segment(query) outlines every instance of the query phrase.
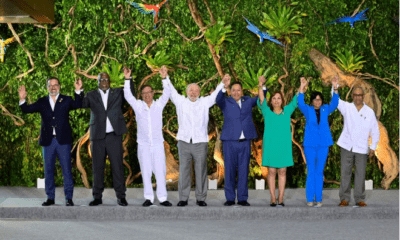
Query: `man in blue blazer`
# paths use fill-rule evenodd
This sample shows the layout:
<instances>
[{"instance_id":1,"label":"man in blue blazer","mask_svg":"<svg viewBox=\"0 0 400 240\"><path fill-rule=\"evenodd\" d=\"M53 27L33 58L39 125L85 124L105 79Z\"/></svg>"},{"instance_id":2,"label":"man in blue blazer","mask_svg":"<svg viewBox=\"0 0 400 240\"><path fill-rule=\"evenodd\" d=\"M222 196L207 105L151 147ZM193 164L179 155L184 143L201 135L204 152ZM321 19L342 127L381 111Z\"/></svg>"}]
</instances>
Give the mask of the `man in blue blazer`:
<instances>
[{"instance_id":1,"label":"man in blue blazer","mask_svg":"<svg viewBox=\"0 0 400 240\"><path fill-rule=\"evenodd\" d=\"M237 194L238 204L242 206L251 206L247 201L248 197L248 179L249 165L251 150L251 140L257 138L257 133L253 121L252 114L252 110L257 104L258 96L253 98L247 96L243 96L243 90L240 82L235 82L230 86L231 95L228 99L224 95L230 84L230 77L225 83L225 88L220 91L217 97L216 102L222 111L224 116L224 123L220 139L223 141L223 149L225 169L225 195L227 201L223 204L226 206L231 206L235 204L236 194L235 190L236 180L236 168L238 172L237 183ZM259 78L259 85L261 85L265 82L265 78Z\"/></svg>"},{"instance_id":2,"label":"man in blue blazer","mask_svg":"<svg viewBox=\"0 0 400 240\"><path fill-rule=\"evenodd\" d=\"M54 204L55 194L55 189L54 174L56 157L57 155L63 172L64 182L64 189L66 201L66 206L75 206L72 200L73 194L73 181L71 169L71 155L72 133L71 127L69 121L69 111L76 109L81 108L83 96L82 88L82 80L75 81L75 99L69 96L59 94L60 86L59 79L52 77L47 80L47 87L49 95L38 99L35 103L28 105L25 100L27 94L24 84L19 89L20 106L23 113L32 113L39 112L41 116L41 131L39 141L39 145L43 146L42 150L44 160L45 182L45 190L47 195L47 199L41 206L49 206Z\"/></svg>"}]
</instances>

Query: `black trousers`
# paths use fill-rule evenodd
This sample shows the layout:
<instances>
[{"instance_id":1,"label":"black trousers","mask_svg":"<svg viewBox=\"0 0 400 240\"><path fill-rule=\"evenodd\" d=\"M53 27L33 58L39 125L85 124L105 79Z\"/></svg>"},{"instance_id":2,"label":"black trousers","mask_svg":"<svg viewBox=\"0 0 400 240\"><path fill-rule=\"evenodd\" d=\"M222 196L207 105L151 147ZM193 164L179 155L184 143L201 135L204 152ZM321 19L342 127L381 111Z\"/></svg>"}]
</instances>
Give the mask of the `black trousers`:
<instances>
[{"instance_id":1,"label":"black trousers","mask_svg":"<svg viewBox=\"0 0 400 240\"><path fill-rule=\"evenodd\" d=\"M106 134L105 139L91 141L92 160L93 176L93 185L92 194L95 199L101 199L104 188L104 172L106 157L108 154L110 162L113 178L113 186L116 193L117 198L125 198L126 196L125 192L126 192L124 172L123 161L122 135L118 136L114 132Z\"/></svg>"}]
</instances>

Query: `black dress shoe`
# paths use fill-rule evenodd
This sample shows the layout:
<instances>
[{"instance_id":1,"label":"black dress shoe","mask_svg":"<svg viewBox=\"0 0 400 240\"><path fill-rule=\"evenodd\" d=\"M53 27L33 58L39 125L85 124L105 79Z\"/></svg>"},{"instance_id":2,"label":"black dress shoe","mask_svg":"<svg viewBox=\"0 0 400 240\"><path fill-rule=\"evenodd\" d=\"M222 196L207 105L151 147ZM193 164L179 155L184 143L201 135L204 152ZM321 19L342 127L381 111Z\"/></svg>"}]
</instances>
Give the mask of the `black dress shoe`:
<instances>
[{"instance_id":1,"label":"black dress shoe","mask_svg":"<svg viewBox=\"0 0 400 240\"><path fill-rule=\"evenodd\" d=\"M206 202L204 201L196 201L196 204L199 206L203 207L207 206Z\"/></svg>"},{"instance_id":2,"label":"black dress shoe","mask_svg":"<svg viewBox=\"0 0 400 240\"><path fill-rule=\"evenodd\" d=\"M168 201L163 201L165 202L161 202L160 205L168 207L171 207L173 205Z\"/></svg>"},{"instance_id":3,"label":"black dress shoe","mask_svg":"<svg viewBox=\"0 0 400 240\"><path fill-rule=\"evenodd\" d=\"M147 207L151 206L152 205L154 204L149 200L148 199L146 200L145 201L142 205L142 206Z\"/></svg>"},{"instance_id":4,"label":"black dress shoe","mask_svg":"<svg viewBox=\"0 0 400 240\"><path fill-rule=\"evenodd\" d=\"M282 203L278 203L278 207L284 207L285 205L283 202Z\"/></svg>"},{"instance_id":5,"label":"black dress shoe","mask_svg":"<svg viewBox=\"0 0 400 240\"><path fill-rule=\"evenodd\" d=\"M250 206L250 204L246 201L241 201L237 203L239 204L237 205L246 206Z\"/></svg>"},{"instance_id":6,"label":"black dress shoe","mask_svg":"<svg viewBox=\"0 0 400 240\"><path fill-rule=\"evenodd\" d=\"M66 199L66 206L74 206L74 204L72 200L73 199Z\"/></svg>"},{"instance_id":7,"label":"black dress shoe","mask_svg":"<svg viewBox=\"0 0 400 240\"><path fill-rule=\"evenodd\" d=\"M276 202L272 202L274 203L270 203L271 208L272 207L276 207L277 206Z\"/></svg>"},{"instance_id":8,"label":"black dress shoe","mask_svg":"<svg viewBox=\"0 0 400 240\"><path fill-rule=\"evenodd\" d=\"M123 206L127 206L128 204L128 203L125 198L119 198L121 199L117 199L117 201L118 205Z\"/></svg>"},{"instance_id":9,"label":"black dress shoe","mask_svg":"<svg viewBox=\"0 0 400 240\"><path fill-rule=\"evenodd\" d=\"M224 204L224 206L230 206L235 205L235 201L226 201Z\"/></svg>"},{"instance_id":10,"label":"black dress shoe","mask_svg":"<svg viewBox=\"0 0 400 240\"><path fill-rule=\"evenodd\" d=\"M89 206L96 206L102 204L102 199L95 199L89 203Z\"/></svg>"},{"instance_id":11,"label":"black dress shoe","mask_svg":"<svg viewBox=\"0 0 400 240\"><path fill-rule=\"evenodd\" d=\"M56 204L55 203L54 199L47 199L46 201L42 203L42 206L48 206Z\"/></svg>"},{"instance_id":12,"label":"black dress shoe","mask_svg":"<svg viewBox=\"0 0 400 240\"><path fill-rule=\"evenodd\" d=\"M179 201L177 205L177 206L182 207L183 207L187 205L188 205L188 201Z\"/></svg>"}]
</instances>

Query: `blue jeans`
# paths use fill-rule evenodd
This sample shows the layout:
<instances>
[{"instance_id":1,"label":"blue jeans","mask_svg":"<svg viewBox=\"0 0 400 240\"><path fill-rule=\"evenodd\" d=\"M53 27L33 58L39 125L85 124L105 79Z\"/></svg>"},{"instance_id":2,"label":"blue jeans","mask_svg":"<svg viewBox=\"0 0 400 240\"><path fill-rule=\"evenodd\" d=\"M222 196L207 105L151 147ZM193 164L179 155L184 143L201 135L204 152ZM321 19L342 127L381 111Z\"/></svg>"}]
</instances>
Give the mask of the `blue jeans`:
<instances>
[{"instance_id":1,"label":"blue jeans","mask_svg":"<svg viewBox=\"0 0 400 240\"><path fill-rule=\"evenodd\" d=\"M55 187L54 174L56 158L58 156L61 168L63 173L65 198L68 199L72 199L73 193L73 179L71 169L71 144L60 145L55 137L53 138L51 144L48 146L43 146L42 150L43 154L44 163L45 179L45 189L48 199L55 199Z\"/></svg>"},{"instance_id":2,"label":"blue jeans","mask_svg":"<svg viewBox=\"0 0 400 240\"><path fill-rule=\"evenodd\" d=\"M314 200L317 202L322 202L323 180L323 173L326 161L328 154L329 147L304 147L304 152L306 157L307 165L306 195L307 202L313 202Z\"/></svg>"}]
</instances>

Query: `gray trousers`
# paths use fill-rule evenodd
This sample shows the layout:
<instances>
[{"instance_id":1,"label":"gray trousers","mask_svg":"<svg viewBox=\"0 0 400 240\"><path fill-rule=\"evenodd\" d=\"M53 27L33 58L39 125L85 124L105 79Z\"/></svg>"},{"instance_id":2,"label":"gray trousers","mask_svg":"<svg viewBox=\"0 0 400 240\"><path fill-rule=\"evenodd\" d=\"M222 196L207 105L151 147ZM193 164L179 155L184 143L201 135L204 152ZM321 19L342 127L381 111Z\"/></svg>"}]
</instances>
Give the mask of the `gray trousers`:
<instances>
[{"instance_id":1,"label":"gray trousers","mask_svg":"<svg viewBox=\"0 0 400 240\"><path fill-rule=\"evenodd\" d=\"M179 180L178 184L179 200L182 201L187 201L189 197L191 185L191 163L192 159L194 160L195 180L196 185L195 196L198 201L205 201L207 194L207 182L208 178L207 171L207 163L208 143L199 143L193 144L182 141L178 141L179 165Z\"/></svg>"},{"instance_id":2,"label":"gray trousers","mask_svg":"<svg viewBox=\"0 0 400 240\"><path fill-rule=\"evenodd\" d=\"M352 169L355 164L354 189L354 199L356 203L360 202L365 200L365 181L366 169L368 154L361 154L352 152L345 149L341 147L341 182L340 186L339 195L341 201L346 200L348 203L350 200L351 191L351 187Z\"/></svg>"}]
</instances>

